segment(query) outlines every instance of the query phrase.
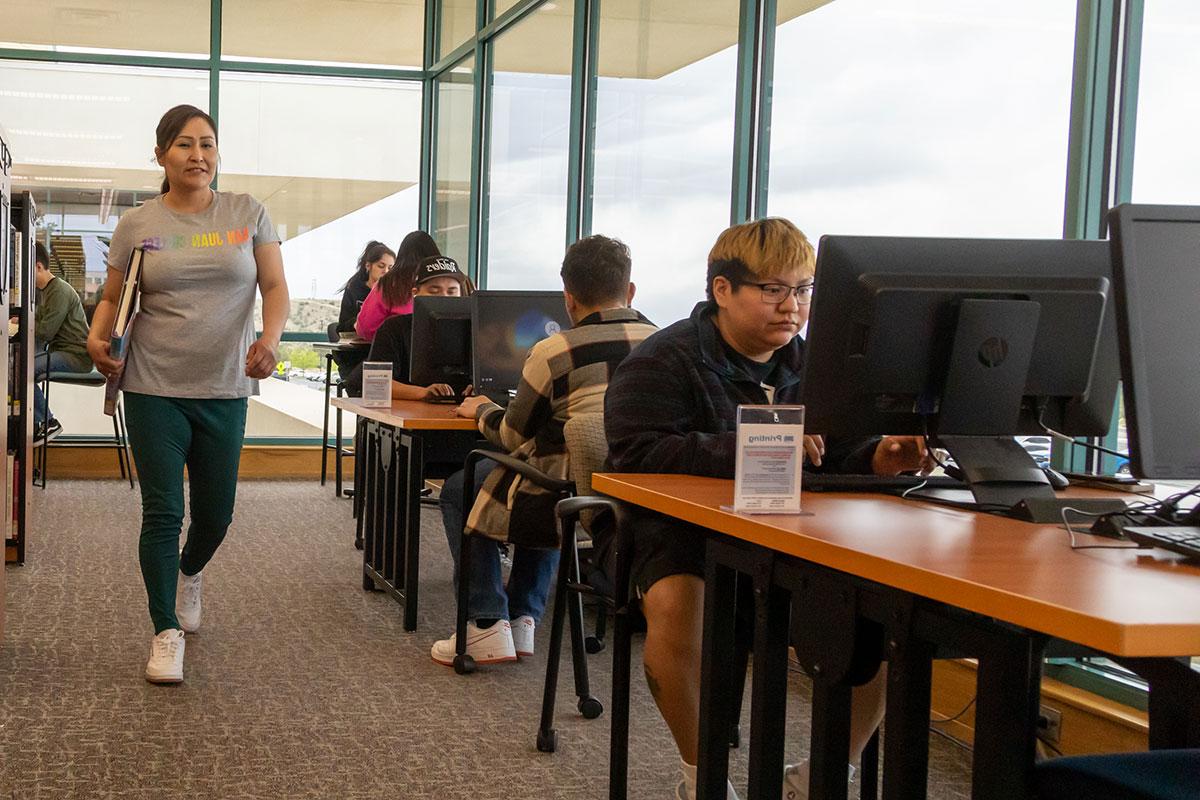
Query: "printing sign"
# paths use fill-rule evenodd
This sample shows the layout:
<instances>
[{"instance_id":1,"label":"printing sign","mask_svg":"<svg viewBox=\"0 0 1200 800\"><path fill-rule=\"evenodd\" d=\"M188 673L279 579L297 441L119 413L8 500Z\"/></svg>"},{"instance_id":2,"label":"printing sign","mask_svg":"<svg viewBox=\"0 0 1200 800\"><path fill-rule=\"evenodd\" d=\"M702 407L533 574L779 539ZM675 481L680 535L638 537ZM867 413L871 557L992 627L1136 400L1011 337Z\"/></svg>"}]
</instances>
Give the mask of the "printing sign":
<instances>
[{"instance_id":1,"label":"printing sign","mask_svg":"<svg viewBox=\"0 0 1200 800\"><path fill-rule=\"evenodd\" d=\"M739 513L764 514L801 514L801 481L804 456L804 406L759 406L743 405L738 408L734 511Z\"/></svg>"},{"instance_id":2,"label":"printing sign","mask_svg":"<svg viewBox=\"0 0 1200 800\"><path fill-rule=\"evenodd\" d=\"M391 407L391 392L392 364L388 362L375 362L369 361L362 364L362 390L361 401L364 406L375 407Z\"/></svg>"}]
</instances>

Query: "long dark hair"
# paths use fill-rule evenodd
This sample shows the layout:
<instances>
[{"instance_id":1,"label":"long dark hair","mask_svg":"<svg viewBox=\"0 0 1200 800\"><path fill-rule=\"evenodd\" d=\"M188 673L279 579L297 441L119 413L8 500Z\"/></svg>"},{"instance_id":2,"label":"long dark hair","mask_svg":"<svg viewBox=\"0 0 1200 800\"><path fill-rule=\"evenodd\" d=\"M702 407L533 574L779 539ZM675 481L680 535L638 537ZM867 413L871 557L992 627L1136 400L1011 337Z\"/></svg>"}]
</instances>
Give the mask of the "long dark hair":
<instances>
[{"instance_id":1,"label":"long dark hair","mask_svg":"<svg viewBox=\"0 0 1200 800\"><path fill-rule=\"evenodd\" d=\"M396 253L394 267L380 279L377 284L387 305L396 306L405 304L412 298L417 267L425 258L441 256L439 249L430 235L419 229L406 235Z\"/></svg>"},{"instance_id":2,"label":"long dark hair","mask_svg":"<svg viewBox=\"0 0 1200 800\"><path fill-rule=\"evenodd\" d=\"M389 255L395 258L395 253L382 242L371 240L366 246L357 261L356 269L350 279L336 291L343 292L348 288L350 282L360 277L365 281L369 276L369 266L379 260L385 255Z\"/></svg>"},{"instance_id":3,"label":"long dark hair","mask_svg":"<svg viewBox=\"0 0 1200 800\"><path fill-rule=\"evenodd\" d=\"M213 131L216 140L216 124L210 115L195 106L182 104L169 109L161 118L156 129L156 143L160 154L164 154L185 126L191 119L199 117L206 121ZM168 178L164 175L160 193L164 194L168 192L170 188Z\"/></svg>"}]
</instances>

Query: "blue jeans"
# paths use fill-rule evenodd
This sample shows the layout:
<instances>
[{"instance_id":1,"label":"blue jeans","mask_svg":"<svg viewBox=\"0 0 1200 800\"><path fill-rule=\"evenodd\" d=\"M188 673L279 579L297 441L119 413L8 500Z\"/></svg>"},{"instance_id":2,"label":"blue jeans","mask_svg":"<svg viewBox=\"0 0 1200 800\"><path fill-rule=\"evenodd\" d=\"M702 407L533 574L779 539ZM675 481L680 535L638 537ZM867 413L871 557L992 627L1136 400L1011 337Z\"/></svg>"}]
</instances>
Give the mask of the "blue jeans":
<instances>
[{"instance_id":1,"label":"blue jeans","mask_svg":"<svg viewBox=\"0 0 1200 800\"><path fill-rule=\"evenodd\" d=\"M83 374L89 374L94 366L88 356L56 351L51 351L46 358L35 358L34 421L39 425L47 421L50 417L46 399L41 389L40 381L47 372L69 372Z\"/></svg>"},{"instance_id":2,"label":"blue jeans","mask_svg":"<svg viewBox=\"0 0 1200 800\"><path fill-rule=\"evenodd\" d=\"M526 615L539 622L544 613L551 584L556 572L560 557L559 549L516 547L507 587L503 583L499 545L493 540L480 536L473 536L468 538L472 547L468 610L468 619L472 621L501 619L508 620ZM465 516L465 501L463 493L464 472L458 471L446 479L441 494L440 505L448 543L454 564L454 585L457 592L460 554ZM499 465L489 459L476 463L474 497L488 474Z\"/></svg>"}]
</instances>

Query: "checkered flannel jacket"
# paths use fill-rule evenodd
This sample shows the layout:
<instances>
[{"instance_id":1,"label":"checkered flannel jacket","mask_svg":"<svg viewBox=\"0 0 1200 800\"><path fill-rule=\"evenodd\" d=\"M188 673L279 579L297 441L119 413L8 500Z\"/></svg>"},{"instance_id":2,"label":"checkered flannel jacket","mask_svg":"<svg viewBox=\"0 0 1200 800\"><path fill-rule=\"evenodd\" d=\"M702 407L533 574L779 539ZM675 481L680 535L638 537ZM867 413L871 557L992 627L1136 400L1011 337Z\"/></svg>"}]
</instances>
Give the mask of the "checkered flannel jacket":
<instances>
[{"instance_id":1,"label":"checkered flannel jacket","mask_svg":"<svg viewBox=\"0 0 1200 800\"><path fill-rule=\"evenodd\" d=\"M484 438L553 478L567 479L568 459L563 436L565 421L573 415L603 412L605 394L611 375L630 352L657 328L634 309L620 308L593 313L574 327L539 342L528 354L516 396L506 410L488 403L477 411L477 425ZM467 518L469 532L529 547L558 547L553 505L558 498L501 466L489 474Z\"/></svg>"}]
</instances>

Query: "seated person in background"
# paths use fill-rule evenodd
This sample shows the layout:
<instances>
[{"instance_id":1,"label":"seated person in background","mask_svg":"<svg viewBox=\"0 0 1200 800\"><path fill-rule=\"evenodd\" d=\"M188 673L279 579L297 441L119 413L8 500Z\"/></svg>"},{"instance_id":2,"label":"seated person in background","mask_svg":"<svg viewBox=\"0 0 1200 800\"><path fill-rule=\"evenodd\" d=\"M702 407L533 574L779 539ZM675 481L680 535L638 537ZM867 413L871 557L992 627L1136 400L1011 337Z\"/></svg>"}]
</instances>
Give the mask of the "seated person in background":
<instances>
[{"instance_id":1,"label":"seated person in background","mask_svg":"<svg viewBox=\"0 0 1200 800\"><path fill-rule=\"evenodd\" d=\"M630 306L636 289L630 281L631 263L627 246L616 240L594 234L575 243L566 252L561 270L566 308L574 327L542 340L532 348L525 363L516 396L505 410L482 397L470 398L457 409L461 416L477 420L478 429L488 440L554 478L565 479L569 471L562 428L571 416L601 411L609 376L636 345L656 329L652 324ZM468 540L472 550L466 650L479 664L513 660L519 655L533 655L535 626L542 614L560 555L554 513L555 497L486 459L477 465L474 487L464 487L461 470L446 480L441 497L441 507L457 581L466 510L465 491L478 491L467 525L473 534ZM451 665L457 648L454 635L433 645L431 656L438 663ZM516 545L507 588L502 581L498 541Z\"/></svg>"},{"instance_id":2,"label":"seated person in background","mask_svg":"<svg viewBox=\"0 0 1200 800\"><path fill-rule=\"evenodd\" d=\"M343 293L336 330L340 334L354 334L358 314L363 303L380 278L391 269L395 261L395 255L389 247L377 241L370 241L360 256L355 273L341 289ZM347 377L367 356L362 348L344 350L334 350L331 355L338 368L338 376Z\"/></svg>"},{"instance_id":3,"label":"seated person in background","mask_svg":"<svg viewBox=\"0 0 1200 800\"><path fill-rule=\"evenodd\" d=\"M798 403L804 343L797 335L807 321L815 270L815 253L805 236L789 221L773 217L730 227L719 236L708 257L707 301L697 305L690 318L671 325L650 338L616 370L604 403L610 466L614 471L636 473L673 473L734 478L736 448L736 411L739 404ZM694 526L631 506L628 517L634 543L632 579L640 595L647 626L643 665L648 685L681 753L683 774L675 796L688 800L695 794L699 714L700 656L704 598L705 535ZM824 444L818 436L805 436L806 454L814 469L887 475L929 467L924 447L919 437L875 439ZM883 674L854 691L851 754L856 760L883 716L884 683ZM808 797L806 762L785 771L784 798Z\"/></svg>"},{"instance_id":4,"label":"seated person in background","mask_svg":"<svg viewBox=\"0 0 1200 800\"><path fill-rule=\"evenodd\" d=\"M411 232L405 237L397 251L394 266L371 288L358 313L354 328L359 337L371 341L384 320L391 316L411 313L413 292L418 266L428 259L441 256L440 252L431 236L420 230Z\"/></svg>"},{"instance_id":5,"label":"seated person in background","mask_svg":"<svg viewBox=\"0 0 1200 800\"><path fill-rule=\"evenodd\" d=\"M408 384L409 375L412 331L412 314L406 313L387 318L378 329L365 361L391 362L393 375L391 387L393 399L410 400L424 400L433 395L454 395L454 389L446 384L435 384L425 387ZM471 285L466 275L460 271L456 262L448 257L437 256L425 259L417 268L413 296L468 296L471 292ZM360 365L352 370L342 382L346 392L349 396L360 396L362 389L362 370Z\"/></svg>"},{"instance_id":6,"label":"seated person in background","mask_svg":"<svg viewBox=\"0 0 1200 800\"><path fill-rule=\"evenodd\" d=\"M50 255L41 242L35 244L35 282L39 296L35 311L35 345L36 353L48 348L48 357L35 357L35 399L34 406L35 440L51 438L61 431L61 424L50 413L39 383L47 371L86 374L92 372L93 364L86 347L89 328L80 297L70 284L49 272Z\"/></svg>"},{"instance_id":7,"label":"seated person in background","mask_svg":"<svg viewBox=\"0 0 1200 800\"><path fill-rule=\"evenodd\" d=\"M361 306L379 279L391 269L395 262L395 253L381 242L371 241L367 245L357 261L356 270L349 280L341 287L342 297L337 327L338 332L353 332Z\"/></svg>"}]
</instances>

